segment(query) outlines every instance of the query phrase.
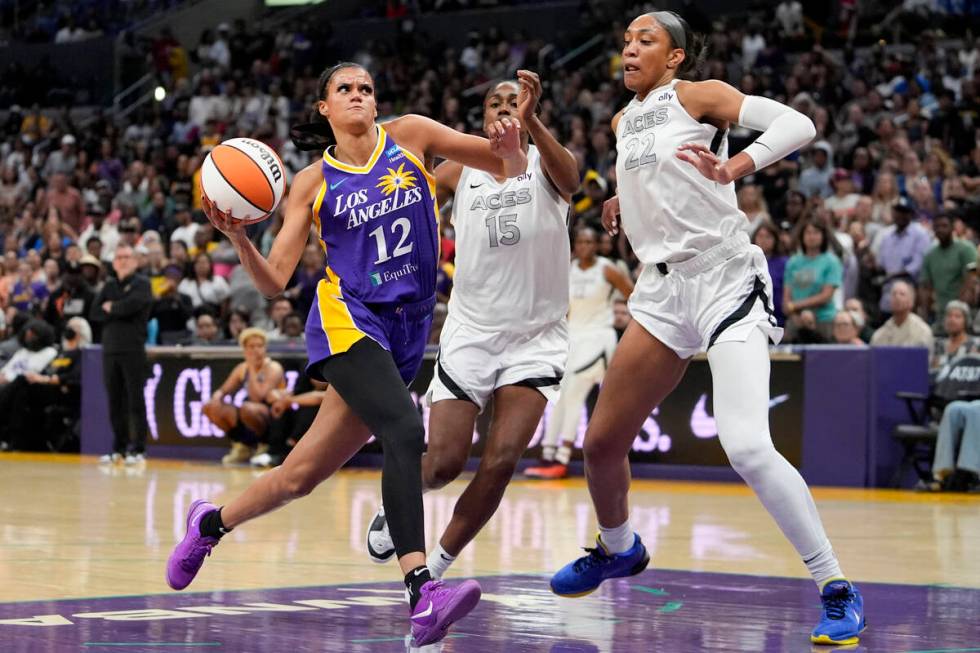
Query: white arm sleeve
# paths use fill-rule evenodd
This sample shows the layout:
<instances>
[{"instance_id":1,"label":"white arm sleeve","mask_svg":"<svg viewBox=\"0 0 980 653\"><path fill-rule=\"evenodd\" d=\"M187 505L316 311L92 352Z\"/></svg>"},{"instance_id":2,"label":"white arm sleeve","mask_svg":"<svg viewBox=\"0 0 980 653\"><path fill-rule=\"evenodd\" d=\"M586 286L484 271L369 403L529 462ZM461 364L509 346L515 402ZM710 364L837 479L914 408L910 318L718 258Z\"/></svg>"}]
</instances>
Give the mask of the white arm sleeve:
<instances>
[{"instance_id":1,"label":"white arm sleeve","mask_svg":"<svg viewBox=\"0 0 980 653\"><path fill-rule=\"evenodd\" d=\"M739 114L738 124L764 133L742 151L754 161L756 170L760 170L776 162L810 142L816 134L815 127L810 119L792 108L770 99L758 96L745 96Z\"/></svg>"}]
</instances>

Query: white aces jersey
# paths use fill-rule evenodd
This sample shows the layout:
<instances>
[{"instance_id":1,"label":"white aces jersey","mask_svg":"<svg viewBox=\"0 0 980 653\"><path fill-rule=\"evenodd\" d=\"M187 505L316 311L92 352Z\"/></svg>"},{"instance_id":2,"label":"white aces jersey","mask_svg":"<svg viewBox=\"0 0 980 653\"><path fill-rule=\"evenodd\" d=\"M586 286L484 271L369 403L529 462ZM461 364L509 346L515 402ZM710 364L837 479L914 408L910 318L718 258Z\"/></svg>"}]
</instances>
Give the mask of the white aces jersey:
<instances>
[{"instance_id":1,"label":"white aces jersey","mask_svg":"<svg viewBox=\"0 0 980 653\"><path fill-rule=\"evenodd\" d=\"M623 229L640 261L647 265L684 261L734 236L743 229L747 219L738 208L734 184L721 185L707 179L692 165L676 157L677 147L688 142L700 143L714 151L722 161L728 160L727 134L710 125L698 122L680 105L675 88L678 79L669 84L652 90L641 103L636 97L627 106L617 126L617 179Z\"/></svg>"},{"instance_id":2,"label":"white aces jersey","mask_svg":"<svg viewBox=\"0 0 980 653\"><path fill-rule=\"evenodd\" d=\"M570 288L568 322L570 332L578 332L594 329L611 328L613 323L612 299L615 288L609 283L605 276L606 267L614 267L614 263L603 257L597 257L595 262L590 268L583 270L576 259L570 263Z\"/></svg>"},{"instance_id":3,"label":"white aces jersey","mask_svg":"<svg viewBox=\"0 0 980 653\"><path fill-rule=\"evenodd\" d=\"M452 212L456 238L456 252L454 286L448 306L450 315L472 324L511 331L525 331L564 319L568 308L568 261L571 254L567 226L568 204L546 178L537 148L529 146L527 173L498 183L488 172L464 167L457 186Z\"/></svg>"}]
</instances>

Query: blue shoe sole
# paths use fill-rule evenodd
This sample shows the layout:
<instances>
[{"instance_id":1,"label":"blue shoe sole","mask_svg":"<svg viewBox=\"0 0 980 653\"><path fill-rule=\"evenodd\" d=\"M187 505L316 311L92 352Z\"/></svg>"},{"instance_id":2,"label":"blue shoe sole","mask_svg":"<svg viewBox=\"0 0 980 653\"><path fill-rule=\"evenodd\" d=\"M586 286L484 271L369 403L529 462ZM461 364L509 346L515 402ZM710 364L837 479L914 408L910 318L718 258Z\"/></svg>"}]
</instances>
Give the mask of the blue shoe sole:
<instances>
[{"instance_id":1,"label":"blue shoe sole","mask_svg":"<svg viewBox=\"0 0 980 653\"><path fill-rule=\"evenodd\" d=\"M578 598L586 596L592 593L600 586L603 581L614 578L624 578L634 576L644 571L650 563L650 557L648 552L644 548L644 555L642 559L629 570L626 574L619 576L614 576L607 579L602 579L599 583L592 587L583 591L571 593L564 593L555 589L553 582L550 586L553 593L564 598Z\"/></svg>"}]
</instances>

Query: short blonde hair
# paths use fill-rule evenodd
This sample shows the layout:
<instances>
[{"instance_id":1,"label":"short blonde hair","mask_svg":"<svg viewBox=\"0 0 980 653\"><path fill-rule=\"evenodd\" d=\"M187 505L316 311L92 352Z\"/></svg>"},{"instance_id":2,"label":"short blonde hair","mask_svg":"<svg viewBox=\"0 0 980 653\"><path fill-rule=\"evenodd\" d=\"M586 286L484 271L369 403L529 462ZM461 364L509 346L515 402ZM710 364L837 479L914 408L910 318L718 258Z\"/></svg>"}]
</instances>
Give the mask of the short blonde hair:
<instances>
[{"instance_id":1,"label":"short blonde hair","mask_svg":"<svg viewBox=\"0 0 980 653\"><path fill-rule=\"evenodd\" d=\"M266 333L263 329L256 327L248 327L241 332L238 338L239 345L244 348L248 340L254 337L258 337L262 340L264 345L269 341Z\"/></svg>"}]
</instances>

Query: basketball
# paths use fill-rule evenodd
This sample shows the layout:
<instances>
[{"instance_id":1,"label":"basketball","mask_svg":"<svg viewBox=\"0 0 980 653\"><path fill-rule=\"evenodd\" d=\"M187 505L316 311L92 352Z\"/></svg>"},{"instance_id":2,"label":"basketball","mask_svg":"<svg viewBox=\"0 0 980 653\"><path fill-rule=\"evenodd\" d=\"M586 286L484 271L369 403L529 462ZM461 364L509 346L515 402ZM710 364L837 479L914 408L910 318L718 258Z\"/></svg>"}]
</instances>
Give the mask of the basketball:
<instances>
[{"instance_id":1,"label":"basketball","mask_svg":"<svg viewBox=\"0 0 980 653\"><path fill-rule=\"evenodd\" d=\"M284 167L280 158L272 148L257 140L246 138L234 138L221 143L210 152L202 165L201 183L205 194L219 210L230 213L233 218L240 220L253 220L269 216L276 210L284 194L285 188Z\"/></svg>"}]
</instances>

